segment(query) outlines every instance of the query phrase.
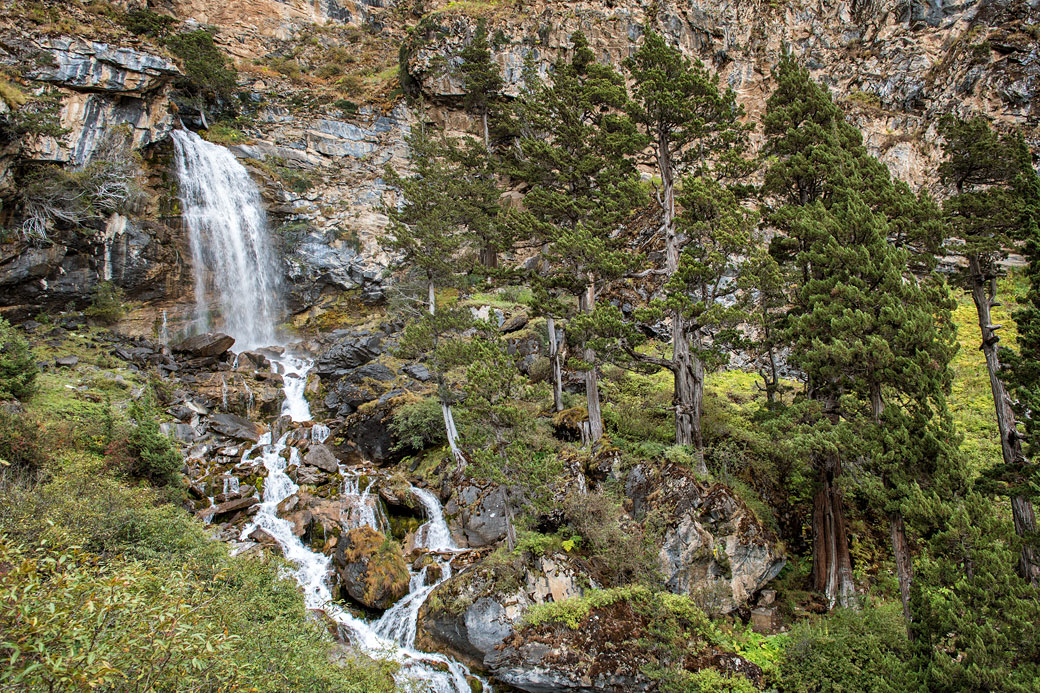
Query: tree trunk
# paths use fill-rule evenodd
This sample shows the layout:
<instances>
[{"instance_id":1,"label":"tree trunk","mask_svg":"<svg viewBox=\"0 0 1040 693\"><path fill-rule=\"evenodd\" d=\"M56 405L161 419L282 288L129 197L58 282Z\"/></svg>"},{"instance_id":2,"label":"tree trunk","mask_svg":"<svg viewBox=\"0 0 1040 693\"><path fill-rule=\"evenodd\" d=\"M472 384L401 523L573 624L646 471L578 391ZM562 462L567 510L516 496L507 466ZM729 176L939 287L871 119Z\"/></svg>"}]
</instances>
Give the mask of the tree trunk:
<instances>
[{"instance_id":1,"label":"tree trunk","mask_svg":"<svg viewBox=\"0 0 1040 693\"><path fill-rule=\"evenodd\" d=\"M893 556L897 572L904 617L906 623L908 638L912 639L913 635L910 626L912 618L910 608L910 589L913 578L913 567L902 514L898 510L889 514L890 533L893 550Z\"/></svg>"},{"instance_id":2,"label":"tree trunk","mask_svg":"<svg viewBox=\"0 0 1040 693\"><path fill-rule=\"evenodd\" d=\"M557 338L557 334L554 317L546 317L546 323L549 339L549 358L552 369L553 395L554 403L554 411L558 412L563 410L562 393L562 368L560 358L560 344Z\"/></svg>"},{"instance_id":3,"label":"tree trunk","mask_svg":"<svg viewBox=\"0 0 1040 693\"><path fill-rule=\"evenodd\" d=\"M441 402L442 410L442 414L445 426L446 436L450 449L460 471L465 465L465 459L458 445L458 441L459 435L454 420L452 411L449 403L445 401L442 396ZM428 279L428 309L430 315L435 315L436 306L435 299L435 286L432 279Z\"/></svg>"},{"instance_id":4,"label":"tree trunk","mask_svg":"<svg viewBox=\"0 0 1040 693\"><path fill-rule=\"evenodd\" d=\"M813 523L813 567L812 574L813 586L816 591L824 593L830 609L837 605L845 607L855 606L855 592L847 534L847 527L844 515L842 495L837 483L841 470L840 461L834 457L828 457L819 469L818 488L814 496Z\"/></svg>"},{"instance_id":5,"label":"tree trunk","mask_svg":"<svg viewBox=\"0 0 1040 693\"><path fill-rule=\"evenodd\" d=\"M982 339L981 349L985 357L995 409L1003 460L1009 469L1022 469L1026 463L1017 429L1015 416L1010 399L999 376L998 346L999 338L996 333L997 326L993 325L990 311L995 299L995 289L992 279L984 275L980 258L972 255L969 259L969 268L972 280L971 293L977 310ZM1036 521L1033 506L1028 498L1016 494L1011 500L1015 532L1021 539L1036 534ZM1019 574L1034 584L1040 583L1040 557L1030 540L1024 539L1019 560Z\"/></svg>"},{"instance_id":6,"label":"tree trunk","mask_svg":"<svg viewBox=\"0 0 1040 693\"><path fill-rule=\"evenodd\" d=\"M590 442L595 443L603 436L603 426L598 384L598 377L595 363L596 357L594 350L586 347L583 352L583 359L591 366L585 373L588 419ZM595 303L595 285L590 281L585 291L579 298L579 309L586 313L592 313Z\"/></svg>"},{"instance_id":7,"label":"tree trunk","mask_svg":"<svg viewBox=\"0 0 1040 693\"><path fill-rule=\"evenodd\" d=\"M453 414L449 404L442 401L442 413L445 426L448 443L453 456L456 462L458 472L464 468L466 461L458 445L458 441L459 435L453 418Z\"/></svg>"},{"instance_id":8,"label":"tree trunk","mask_svg":"<svg viewBox=\"0 0 1040 693\"><path fill-rule=\"evenodd\" d=\"M679 309L671 312L671 335L673 350L672 356L674 380L675 430L676 444L694 446L697 462L697 473L706 476L707 470L704 459L701 419L703 392L703 362L691 352L691 336L686 321ZM665 282L678 272L679 246L675 225L674 169L668 131L663 128L658 130L656 140L658 169L663 182L659 199L663 214L662 228L665 235Z\"/></svg>"}]
</instances>

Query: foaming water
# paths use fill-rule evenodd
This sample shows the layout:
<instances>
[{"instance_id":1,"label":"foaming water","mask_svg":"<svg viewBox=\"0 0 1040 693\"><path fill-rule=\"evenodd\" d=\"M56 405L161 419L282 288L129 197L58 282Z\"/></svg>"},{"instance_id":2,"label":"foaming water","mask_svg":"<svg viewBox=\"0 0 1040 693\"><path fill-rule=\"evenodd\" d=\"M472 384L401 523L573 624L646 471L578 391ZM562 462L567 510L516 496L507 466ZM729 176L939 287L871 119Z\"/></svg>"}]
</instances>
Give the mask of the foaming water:
<instances>
[{"instance_id":1,"label":"foaming water","mask_svg":"<svg viewBox=\"0 0 1040 693\"><path fill-rule=\"evenodd\" d=\"M281 279L269 237L267 219L258 190L247 171L227 148L208 142L186 129L172 132L184 223L188 229L195 275L196 328L199 332L217 327L236 339L236 350L248 350L279 343L275 327L282 312ZM217 313L216 325L211 318L211 312Z\"/></svg>"},{"instance_id":2,"label":"foaming water","mask_svg":"<svg viewBox=\"0 0 1040 693\"><path fill-rule=\"evenodd\" d=\"M411 573L409 593L373 624L358 618L334 603L329 584L331 560L327 555L310 550L293 534L291 522L277 516L277 505L299 490L286 473L287 466L299 463L297 449L287 446L288 432L273 443L270 433L264 434L257 445L242 456L245 463L258 456L268 472L264 487L263 499L254 521L242 530L243 541L257 526L271 535L281 547L285 556L295 567L293 574L302 589L307 607L321 610L347 632L353 644L373 656L391 658L401 665L396 677L400 684L440 693L467 693L471 691L467 678L472 675L463 665L443 655L415 650L418 610L432 590L451 575L451 552L459 550L451 540L439 501L427 490L412 488L412 492L422 503L428 519L417 531L416 546L441 553L432 555L442 572L438 579L427 585L427 568ZM374 510L349 513L347 530L366 525L379 529L380 521ZM346 482L344 495L357 497L363 507L370 507L370 482L363 491L358 489L358 478ZM487 691L492 690L486 682L481 681Z\"/></svg>"}]
</instances>

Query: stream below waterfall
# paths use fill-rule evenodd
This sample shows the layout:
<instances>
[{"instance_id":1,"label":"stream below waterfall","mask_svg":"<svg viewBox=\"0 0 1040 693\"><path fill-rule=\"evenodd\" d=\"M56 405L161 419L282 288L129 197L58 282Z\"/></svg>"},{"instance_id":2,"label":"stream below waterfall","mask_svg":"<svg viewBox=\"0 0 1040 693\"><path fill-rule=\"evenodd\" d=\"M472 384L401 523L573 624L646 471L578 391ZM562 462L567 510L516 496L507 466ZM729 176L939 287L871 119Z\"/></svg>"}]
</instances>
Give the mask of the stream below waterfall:
<instances>
[{"instance_id":1,"label":"stream below waterfall","mask_svg":"<svg viewBox=\"0 0 1040 693\"><path fill-rule=\"evenodd\" d=\"M375 621L370 622L355 616L335 603L329 585L331 559L323 553L312 551L293 533L291 523L277 515L278 505L300 489L286 473L287 466L299 463L299 452L287 442L291 432L286 432L276 441L270 432L263 434L258 444L243 454L242 461L247 463L259 459L268 472L260 508L253 521L241 531L242 541L258 526L278 542L286 558L296 566L294 576L304 592L306 607L322 611L345 630L353 644L372 656L390 658L401 666L396 678L401 684L421 682L437 693L467 693L471 690L467 677L474 676L465 666L443 655L421 652L415 649L418 613L423 603L435 587L450 577L453 554L460 550L453 542L438 499L428 490L412 487L411 492L422 504L427 521L416 530L415 547L431 552L440 570L440 579L427 583L427 566L416 572L410 565L409 592ZM360 491L356 479L347 475L342 494L355 509L344 521L344 531L366 525L378 531L385 530L384 519L379 517L375 499L369 496L370 487ZM310 415L302 387L287 378L284 412L295 421L301 421L300 414ZM288 357L277 366L286 373L296 372L295 380L306 382L306 374L313 362L297 357ZM318 424L312 428L312 436L327 436L327 428ZM480 680L487 691L492 690L486 681Z\"/></svg>"},{"instance_id":2,"label":"stream below waterfall","mask_svg":"<svg viewBox=\"0 0 1040 693\"><path fill-rule=\"evenodd\" d=\"M175 156L184 219L189 231L195 275L195 332L217 327L235 339L235 352L260 349L269 355L273 371L281 376L285 398L281 414L296 422L310 422L309 441L322 444L331 434L327 425L313 422L306 394L308 374L315 362L312 357L292 352L276 325L283 316L282 283L260 194L248 172L229 150L184 129L173 133ZM357 617L334 602L330 583L331 557L311 550L293 533L293 523L277 514L279 504L300 490L286 472L288 466L300 463L300 451L289 443L295 431L289 430L276 439L271 432L263 434L256 445L242 453L242 464L262 464L268 471L258 512L240 534L241 541L258 527L273 537L295 569L293 574L302 589L307 607L325 612L357 648L374 657L389 658L401 665L395 678L410 690L424 689L440 693L470 693L470 680L477 677L488 692L492 688L460 663L441 654L420 652L415 647L418 612L433 589L452 575L452 560L460 549L453 543L438 498L425 489L410 488L423 507L426 520L416 531L415 546L433 557L441 574L436 581L428 582L427 566L416 572L410 564L409 592L373 622ZM344 531L367 525L380 532L387 530L375 500L341 465L340 470L345 479L341 496L355 509L342 522Z\"/></svg>"}]
</instances>

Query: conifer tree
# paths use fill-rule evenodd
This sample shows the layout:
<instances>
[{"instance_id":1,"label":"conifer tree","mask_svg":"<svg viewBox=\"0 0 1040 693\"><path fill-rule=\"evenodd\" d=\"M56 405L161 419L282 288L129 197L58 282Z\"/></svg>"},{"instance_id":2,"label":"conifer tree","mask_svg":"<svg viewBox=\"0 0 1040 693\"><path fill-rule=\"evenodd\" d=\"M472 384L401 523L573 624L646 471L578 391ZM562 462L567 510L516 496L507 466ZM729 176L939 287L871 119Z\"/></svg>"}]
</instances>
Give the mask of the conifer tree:
<instances>
[{"instance_id":1,"label":"conifer tree","mask_svg":"<svg viewBox=\"0 0 1040 693\"><path fill-rule=\"evenodd\" d=\"M721 219L696 219L699 210L714 215L720 208L707 204L703 186L711 184L697 179L745 172L747 167L741 159L748 129L739 122L743 110L737 105L733 90L720 91L717 76L709 72L700 61L692 62L656 32L648 32L638 51L624 62L635 87L629 113L650 141L648 162L656 167L662 183L654 190L662 216L661 230L665 243L665 265L662 271L667 285L668 318L671 322L672 358L655 360L674 374L674 396L676 444L693 446L703 469L703 437L700 426L704 368L702 360L706 324L691 320L690 310L703 314L716 309L720 257L712 264L689 257L684 264L680 259L681 247L676 210L676 183L686 175L698 190L689 192L687 200L692 203L685 214L687 229L707 228ZM746 252L749 236L726 250L734 253ZM697 254L697 244L706 237L689 238L687 248ZM696 298L681 295L688 290L697 291ZM691 284L691 272L699 276Z\"/></svg>"},{"instance_id":2,"label":"conifer tree","mask_svg":"<svg viewBox=\"0 0 1040 693\"><path fill-rule=\"evenodd\" d=\"M490 45L487 39L486 25L481 21L477 26L472 38L459 54L463 61L460 67L465 91L463 102L466 109L473 111L481 120L484 149L491 150L489 126L489 116L496 105L503 97L504 82L499 69L492 59Z\"/></svg>"},{"instance_id":3,"label":"conifer tree","mask_svg":"<svg viewBox=\"0 0 1040 693\"><path fill-rule=\"evenodd\" d=\"M597 63L586 38L579 32L572 35L571 59L558 61L547 84L536 85L519 106L520 117L525 123L525 133L518 140L519 155L513 165L513 175L530 186L524 200L525 212L513 214L513 225L543 248L542 261L533 279L538 294L547 298L541 309L547 314L550 339L555 339L555 317L559 317L559 296L569 294L577 299L581 313L593 312L597 294L604 282L627 271L625 253L618 250L614 233L645 198L632 159L645 143L624 111L628 100L624 80L613 68ZM590 437L595 442L603 433L595 352L585 347L579 364L585 371ZM550 349L555 373L559 374L558 350Z\"/></svg>"},{"instance_id":4,"label":"conifer tree","mask_svg":"<svg viewBox=\"0 0 1040 693\"><path fill-rule=\"evenodd\" d=\"M494 189L499 164L492 150L489 123L494 111L502 103L504 83L497 65L492 58L485 25L482 21L477 26L472 38L459 55L463 61L460 67L465 93L463 100L464 107L478 116L481 125L483 149L470 144L458 150L463 158L463 169L471 179L482 182L485 189ZM495 223L497 196L491 202L495 208L482 204L482 213L489 222L473 229L478 232L480 260L485 267L494 268L498 266L499 253L509 247L505 234L505 226Z\"/></svg>"},{"instance_id":5,"label":"conifer tree","mask_svg":"<svg viewBox=\"0 0 1040 693\"><path fill-rule=\"evenodd\" d=\"M1020 135L999 136L982 117L966 121L949 116L943 119L940 130L945 140L946 161L939 167L942 180L954 188L955 194L945 202L944 211L951 225L951 233L960 243L956 250L968 263L960 278L962 286L969 292L976 307L982 340L980 347L985 357L1000 439L1003 464L999 472L1006 477L1025 478L1028 466L1023 451L1012 400L1002 379L998 349L1000 325L993 324L991 309L998 304L997 281L1001 273L1000 263L1017 237L1028 234L1032 216L1029 212L1031 191L1035 191L1035 174L1028 149ZM1040 582L1040 555L1035 546L1036 520L1032 502L1018 483L1009 489L1015 532L1023 541L1019 563L1019 574L1034 583Z\"/></svg>"},{"instance_id":6,"label":"conifer tree","mask_svg":"<svg viewBox=\"0 0 1040 693\"><path fill-rule=\"evenodd\" d=\"M889 520L894 555L907 618L912 571L902 507L910 479L927 478L935 465L914 455L916 437L945 412L945 394L949 386L948 364L953 352L948 299L941 281L916 278L909 266L931 266L925 242L916 261L907 238L922 238L910 225L930 214L928 206L892 180L863 147L858 131L847 123L826 92L811 81L807 72L785 57L776 70L778 87L769 101L766 119L767 153L776 157L766 174L765 191L781 203L766 220L784 234L775 240L773 253L788 263L796 280L781 337L790 347L790 362L805 374L807 396L817 403L820 429L813 445L813 463L818 477L813 512L813 585L835 603L846 605L855 602L841 485L842 470L848 460L866 459L884 487L879 497Z\"/></svg>"},{"instance_id":7,"label":"conifer tree","mask_svg":"<svg viewBox=\"0 0 1040 693\"><path fill-rule=\"evenodd\" d=\"M465 315L457 311L437 312L436 288L453 285L465 270L461 252L465 241L464 232L466 202L458 197L459 171L445 150L444 143L433 140L424 125L419 125L408 138L413 172L411 176L402 176L388 166L385 171L387 183L400 192L400 204L385 207L390 222L385 240L389 248L398 253L400 264L419 274L425 286L426 314L413 322L409 334L402 340L415 356L427 352L436 352L447 335L465 326ZM453 397L444 377L445 368L438 368L436 374L447 439L454 458L460 467L466 462L458 442L458 432L451 406Z\"/></svg>"}]
</instances>

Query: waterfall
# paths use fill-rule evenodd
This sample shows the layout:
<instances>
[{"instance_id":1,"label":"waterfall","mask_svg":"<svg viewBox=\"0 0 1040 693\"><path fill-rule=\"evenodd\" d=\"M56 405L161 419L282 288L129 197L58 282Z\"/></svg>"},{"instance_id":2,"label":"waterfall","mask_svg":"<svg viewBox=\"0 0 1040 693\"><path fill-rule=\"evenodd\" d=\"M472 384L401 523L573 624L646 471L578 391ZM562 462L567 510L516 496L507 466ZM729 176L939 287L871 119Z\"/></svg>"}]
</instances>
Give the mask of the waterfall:
<instances>
[{"instance_id":1,"label":"waterfall","mask_svg":"<svg viewBox=\"0 0 1040 693\"><path fill-rule=\"evenodd\" d=\"M195 275L196 327L198 331L220 329L236 339L236 350L244 351L278 343L276 326L281 314L281 279L269 239L267 220L258 190L246 170L226 148L207 142L191 131L179 130L172 133L184 220L188 229ZM215 325L211 321L211 312L215 312L218 319Z\"/></svg>"}]
</instances>

